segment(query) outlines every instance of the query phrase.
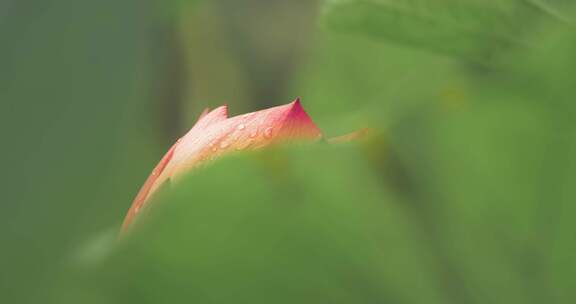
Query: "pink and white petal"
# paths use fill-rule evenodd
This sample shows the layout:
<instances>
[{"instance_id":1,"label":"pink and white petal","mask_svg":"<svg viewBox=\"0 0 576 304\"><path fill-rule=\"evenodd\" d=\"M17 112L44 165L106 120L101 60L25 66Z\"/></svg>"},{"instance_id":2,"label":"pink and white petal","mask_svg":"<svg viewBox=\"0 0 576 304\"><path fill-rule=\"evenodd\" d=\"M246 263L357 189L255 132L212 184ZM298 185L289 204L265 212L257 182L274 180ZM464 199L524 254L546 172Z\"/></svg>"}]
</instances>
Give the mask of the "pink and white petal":
<instances>
[{"instance_id":1,"label":"pink and white petal","mask_svg":"<svg viewBox=\"0 0 576 304\"><path fill-rule=\"evenodd\" d=\"M156 183L158 178L172 158L174 152L179 142L173 145L156 166L151 173L139 191L132 204L126 216L122 225L122 230L126 230L130 225L137 214L144 205L150 196L153 192L153 187Z\"/></svg>"},{"instance_id":2,"label":"pink and white petal","mask_svg":"<svg viewBox=\"0 0 576 304\"><path fill-rule=\"evenodd\" d=\"M322 133L305 111L302 106L299 99L289 104L268 109L228 118L227 106L223 106L201 116L193 128L172 147L153 172L134 201L123 226L124 230L129 226L137 212L146 202L151 195L167 180L176 180L182 175L202 163L234 150L256 149L277 143L301 139L314 140L322 137Z\"/></svg>"},{"instance_id":3,"label":"pink and white petal","mask_svg":"<svg viewBox=\"0 0 576 304\"><path fill-rule=\"evenodd\" d=\"M283 120L279 123L280 135L289 138L296 138L317 139L322 137L322 133L306 112L302 106L299 98L287 106L286 113Z\"/></svg>"},{"instance_id":4,"label":"pink and white petal","mask_svg":"<svg viewBox=\"0 0 576 304\"><path fill-rule=\"evenodd\" d=\"M207 153L216 154L220 154L232 150L257 149L271 144L288 141L305 139L309 140L321 138L321 132L304 110L298 98L297 100L289 104L255 112L233 117L219 124L214 125L215 130L207 130L208 134L213 135L213 142L210 143L212 149Z\"/></svg>"},{"instance_id":5,"label":"pink and white petal","mask_svg":"<svg viewBox=\"0 0 576 304\"><path fill-rule=\"evenodd\" d=\"M194 126L190 129L189 133L195 129L202 129L207 127L212 124L228 119L228 108L226 104L217 108L209 112L208 109L205 109Z\"/></svg>"},{"instance_id":6,"label":"pink and white petal","mask_svg":"<svg viewBox=\"0 0 576 304\"><path fill-rule=\"evenodd\" d=\"M159 179L163 180L168 176L173 179L190 170L203 161L215 158L232 150L257 149L271 144L293 140L308 139L317 139L322 136L321 132L302 107L299 99L289 104L233 117L227 119L211 120L207 127L202 123L185 135L174 153L173 159L164 172L166 176ZM210 118L212 112L205 117Z\"/></svg>"},{"instance_id":7,"label":"pink and white petal","mask_svg":"<svg viewBox=\"0 0 576 304\"><path fill-rule=\"evenodd\" d=\"M177 146L174 151L171 161L167 164L165 169L152 187L151 191L154 191L162 185L165 181L174 177L179 172L187 168L192 168L194 165L202 160L203 153L210 139L208 134L212 127L226 121L228 114L228 106L222 106L213 110L207 114L201 117L191 130L180 139Z\"/></svg>"},{"instance_id":8,"label":"pink and white petal","mask_svg":"<svg viewBox=\"0 0 576 304\"><path fill-rule=\"evenodd\" d=\"M136 215L148 199L165 181L169 179L174 167L187 156L181 156L182 152L177 153L176 151L184 151L188 149L180 149L179 147L183 142L187 146L194 145L194 143L189 143L202 133L202 130L209 127L210 125L227 119L228 111L227 106L222 106L210 111L207 109L203 111L198 120L189 132L175 143L157 165L147 179L134 200L122 226L124 230L130 225ZM174 159L175 154L179 157Z\"/></svg>"}]
</instances>

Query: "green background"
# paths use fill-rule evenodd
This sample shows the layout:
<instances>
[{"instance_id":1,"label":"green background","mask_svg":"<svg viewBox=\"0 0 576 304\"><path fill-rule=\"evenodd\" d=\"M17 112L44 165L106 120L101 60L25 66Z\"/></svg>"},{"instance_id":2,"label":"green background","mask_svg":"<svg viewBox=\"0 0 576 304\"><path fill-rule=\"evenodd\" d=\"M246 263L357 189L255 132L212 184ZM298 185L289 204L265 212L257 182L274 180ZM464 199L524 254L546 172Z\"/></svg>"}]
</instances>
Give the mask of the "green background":
<instances>
[{"instance_id":1,"label":"green background","mask_svg":"<svg viewBox=\"0 0 576 304\"><path fill-rule=\"evenodd\" d=\"M262 0L166 1L77 1L65 0L27 1L5 0L0 3L0 131L2 167L0 201L0 303L571 303L575 301L576 189L576 104L576 7L570 0L396 0L266 1ZM148 220L125 239L117 241L118 228L139 186L168 147L191 126L202 109L228 103L232 115L287 103L299 95L306 109L328 138L370 127L371 135L351 143L293 146L233 155L192 173L179 186L160 196Z\"/></svg>"}]
</instances>

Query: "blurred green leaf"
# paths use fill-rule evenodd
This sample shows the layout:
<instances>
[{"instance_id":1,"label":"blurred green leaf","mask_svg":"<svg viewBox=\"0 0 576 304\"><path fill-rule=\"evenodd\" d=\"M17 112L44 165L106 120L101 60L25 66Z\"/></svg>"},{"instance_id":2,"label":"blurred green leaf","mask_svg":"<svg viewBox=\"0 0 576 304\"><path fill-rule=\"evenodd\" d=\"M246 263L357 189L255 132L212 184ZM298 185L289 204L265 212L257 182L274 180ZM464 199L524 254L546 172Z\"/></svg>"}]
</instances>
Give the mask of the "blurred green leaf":
<instances>
[{"instance_id":1,"label":"blurred green leaf","mask_svg":"<svg viewBox=\"0 0 576 304\"><path fill-rule=\"evenodd\" d=\"M455 56L483 64L490 64L497 62L499 54L511 49L531 47L532 43L524 39L524 35L542 19L568 23L567 19L560 16L553 4L543 1L505 0L469 0L431 1L414 0L410 1L380 0L326 0L324 21L329 28L339 31L362 34L381 40L387 40L423 49Z\"/></svg>"},{"instance_id":2,"label":"blurred green leaf","mask_svg":"<svg viewBox=\"0 0 576 304\"><path fill-rule=\"evenodd\" d=\"M219 303L309 303L328 302L332 303L419 302L442 303L442 295L438 293L432 262L428 252L422 247L397 201L382 192L379 182L357 148L316 147L286 151L266 151L261 154L232 157L192 176L176 188L176 193L157 203L156 216L122 244L115 256L103 264L94 282L91 274L83 286L94 293L105 294L109 303L132 302L148 303L197 301ZM314 170L324 174L311 174Z\"/></svg>"},{"instance_id":3,"label":"blurred green leaf","mask_svg":"<svg viewBox=\"0 0 576 304\"><path fill-rule=\"evenodd\" d=\"M56 277L67 262L68 252L91 235L118 222L145 170L144 166L155 157L155 151L146 149L154 138L153 125L146 115L149 105L143 85L147 68L144 58L144 22L141 18L148 5L146 1L93 1L12 1L0 18L0 135L2 139L1 157L3 161L2 190L0 209L0 269L0 303L41 303L50 292Z\"/></svg>"}]
</instances>

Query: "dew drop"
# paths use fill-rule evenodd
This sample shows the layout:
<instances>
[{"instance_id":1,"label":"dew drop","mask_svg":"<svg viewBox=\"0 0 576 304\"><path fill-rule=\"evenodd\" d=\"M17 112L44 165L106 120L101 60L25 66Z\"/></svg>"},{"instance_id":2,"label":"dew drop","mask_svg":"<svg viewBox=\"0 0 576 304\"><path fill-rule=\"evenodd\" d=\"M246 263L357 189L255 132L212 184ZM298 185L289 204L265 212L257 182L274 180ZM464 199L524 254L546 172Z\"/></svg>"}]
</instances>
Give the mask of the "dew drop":
<instances>
[{"instance_id":1,"label":"dew drop","mask_svg":"<svg viewBox=\"0 0 576 304\"><path fill-rule=\"evenodd\" d=\"M215 144L214 142L210 142L209 145L210 146L212 151L215 152L219 149L218 148Z\"/></svg>"},{"instance_id":2,"label":"dew drop","mask_svg":"<svg viewBox=\"0 0 576 304\"><path fill-rule=\"evenodd\" d=\"M228 147L229 145L229 143L227 142L223 142L221 143L220 144L220 148L221 148L223 149Z\"/></svg>"},{"instance_id":3,"label":"dew drop","mask_svg":"<svg viewBox=\"0 0 576 304\"><path fill-rule=\"evenodd\" d=\"M242 115L242 118L246 119L252 116L254 113L249 113Z\"/></svg>"},{"instance_id":4,"label":"dew drop","mask_svg":"<svg viewBox=\"0 0 576 304\"><path fill-rule=\"evenodd\" d=\"M249 139L236 145L235 149L238 150L243 150L250 146L253 142L253 140Z\"/></svg>"},{"instance_id":5,"label":"dew drop","mask_svg":"<svg viewBox=\"0 0 576 304\"><path fill-rule=\"evenodd\" d=\"M273 129L272 127L269 127L265 129L264 132L264 136L268 138L272 137Z\"/></svg>"},{"instance_id":6,"label":"dew drop","mask_svg":"<svg viewBox=\"0 0 576 304\"><path fill-rule=\"evenodd\" d=\"M254 129L250 134L249 137L251 138L255 138L258 134L258 129Z\"/></svg>"},{"instance_id":7,"label":"dew drop","mask_svg":"<svg viewBox=\"0 0 576 304\"><path fill-rule=\"evenodd\" d=\"M238 125L237 129L240 130L244 130L246 126L243 124L239 124L241 125Z\"/></svg>"}]
</instances>

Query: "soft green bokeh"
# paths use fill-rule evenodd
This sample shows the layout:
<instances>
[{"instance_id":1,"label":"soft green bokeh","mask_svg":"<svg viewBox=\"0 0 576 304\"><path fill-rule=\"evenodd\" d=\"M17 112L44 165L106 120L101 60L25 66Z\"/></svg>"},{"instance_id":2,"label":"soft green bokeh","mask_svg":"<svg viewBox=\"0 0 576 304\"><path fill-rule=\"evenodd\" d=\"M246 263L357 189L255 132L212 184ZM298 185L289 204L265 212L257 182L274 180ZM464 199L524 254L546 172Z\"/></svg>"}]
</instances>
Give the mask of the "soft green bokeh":
<instances>
[{"instance_id":1,"label":"soft green bokeh","mask_svg":"<svg viewBox=\"0 0 576 304\"><path fill-rule=\"evenodd\" d=\"M26 2L11 0L0 3L0 116L3 166L0 214L0 303L558 303L575 302L576 198L576 104L576 6L567 0L426 1L422 0L242 1L46 1ZM300 95L307 110L329 138L369 126L371 135L351 143L335 145L326 142L232 155L196 171L181 183L161 193L131 236L118 241L117 231L131 200L146 176L170 144L191 125L202 108L228 102L233 114L284 103Z\"/></svg>"}]
</instances>

